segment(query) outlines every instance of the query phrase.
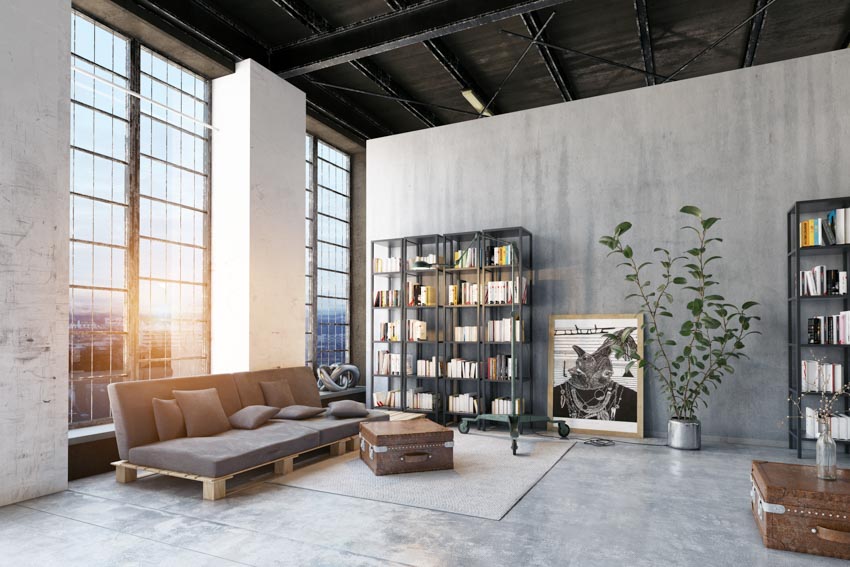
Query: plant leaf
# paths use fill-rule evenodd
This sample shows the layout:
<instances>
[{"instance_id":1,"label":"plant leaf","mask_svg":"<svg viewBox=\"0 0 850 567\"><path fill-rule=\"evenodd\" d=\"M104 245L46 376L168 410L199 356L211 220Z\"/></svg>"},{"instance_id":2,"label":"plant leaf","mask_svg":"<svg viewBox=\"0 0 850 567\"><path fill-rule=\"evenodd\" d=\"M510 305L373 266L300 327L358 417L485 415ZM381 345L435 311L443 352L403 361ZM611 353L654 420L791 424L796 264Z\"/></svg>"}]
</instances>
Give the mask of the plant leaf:
<instances>
[{"instance_id":1,"label":"plant leaf","mask_svg":"<svg viewBox=\"0 0 850 567\"><path fill-rule=\"evenodd\" d=\"M686 205L681 208L679 212L691 215L701 218L702 212L698 207L690 205Z\"/></svg>"}]
</instances>

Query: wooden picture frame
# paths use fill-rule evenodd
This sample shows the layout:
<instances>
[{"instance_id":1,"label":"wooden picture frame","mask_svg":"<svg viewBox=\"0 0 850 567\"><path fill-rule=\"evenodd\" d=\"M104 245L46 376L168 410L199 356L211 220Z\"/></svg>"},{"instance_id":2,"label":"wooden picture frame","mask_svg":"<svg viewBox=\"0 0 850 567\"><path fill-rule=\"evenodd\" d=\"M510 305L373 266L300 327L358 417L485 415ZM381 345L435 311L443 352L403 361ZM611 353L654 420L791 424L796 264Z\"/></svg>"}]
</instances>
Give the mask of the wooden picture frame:
<instances>
[{"instance_id":1,"label":"wooden picture frame","mask_svg":"<svg viewBox=\"0 0 850 567\"><path fill-rule=\"evenodd\" d=\"M572 431L579 434L610 435L625 437L642 438L644 433L644 396L643 369L635 362L630 371L632 377L624 373L627 361L618 359L606 349L604 334L634 326L631 337L635 341L638 355L644 355L643 332L643 314L569 314L549 315L549 351L547 412L549 417L563 419L570 425Z\"/></svg>"}]
</instances>

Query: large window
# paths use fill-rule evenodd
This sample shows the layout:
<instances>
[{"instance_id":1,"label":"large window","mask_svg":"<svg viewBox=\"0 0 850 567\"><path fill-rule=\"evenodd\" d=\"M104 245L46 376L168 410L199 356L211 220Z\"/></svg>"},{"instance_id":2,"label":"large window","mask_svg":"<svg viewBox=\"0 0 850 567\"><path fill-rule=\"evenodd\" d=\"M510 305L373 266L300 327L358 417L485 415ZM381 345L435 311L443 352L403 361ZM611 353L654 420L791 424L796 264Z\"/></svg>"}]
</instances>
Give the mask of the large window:
<instances>
[{"instance_id":1,"label":"large window","mask_svg":"<svg viewBox=\"0 0 850 567\"><path fill-rule=\"evenodd\" d=\"M72 15L70 306L70 365L69 422L72 427L108 421L111 417L106 389L109 382L201 373L208 371L208 189L209 122L208 82L77 12ZM139 89L141 102L125 93Z\"/></svg>"},{"instance_id":2,"label":"large window","mask_svg":"<svg viewBox=\"0 0 850 567\"><path fill-rule=\"evenodd\" d=\"M348 155L309 135L306 138L306 314L306 365L317 366L348 362L350 356L350 159Z\"/></svg>"}]
</instances>

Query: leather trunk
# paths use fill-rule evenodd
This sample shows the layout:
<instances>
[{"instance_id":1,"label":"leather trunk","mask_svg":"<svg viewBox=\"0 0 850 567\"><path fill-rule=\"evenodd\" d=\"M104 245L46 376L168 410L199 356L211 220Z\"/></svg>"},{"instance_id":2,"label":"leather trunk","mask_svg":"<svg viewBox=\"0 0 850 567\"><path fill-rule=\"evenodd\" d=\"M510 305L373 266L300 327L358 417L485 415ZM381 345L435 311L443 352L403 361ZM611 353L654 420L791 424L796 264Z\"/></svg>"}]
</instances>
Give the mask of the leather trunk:
<instances>
[{"instance_id":1,"label":"leather trunk","mask_svg":"<svg viewBox=\"0 0 850 567\"><path fill-rule=\"evenodd\" d=\"M401 421L365 422L360 424L360 457L371 469L375 475L383 475L449 469L453 469L453 431L426 419L416 419Z\"/></svg>"},{"instance_id":2,"label":"leather trunk","mask_svg":"<svg viewBox=\"0 0 850 567\"><path fill-rule=\"evenodd\" d=\"M751 474L752 486L751 494L752 512L766 547L845 559L850 559L850 470L839 469L837 481L818 480L816 466L753 461Z\"/></svg>"}]
</instances>

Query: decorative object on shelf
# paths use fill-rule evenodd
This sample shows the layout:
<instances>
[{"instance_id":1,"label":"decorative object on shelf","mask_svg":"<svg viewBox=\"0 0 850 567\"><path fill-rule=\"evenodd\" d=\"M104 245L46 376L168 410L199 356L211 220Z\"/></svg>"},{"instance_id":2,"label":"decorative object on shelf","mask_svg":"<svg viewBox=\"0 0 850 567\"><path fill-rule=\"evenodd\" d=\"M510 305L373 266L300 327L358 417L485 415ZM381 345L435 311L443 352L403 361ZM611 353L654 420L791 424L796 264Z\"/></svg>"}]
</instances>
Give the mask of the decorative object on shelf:
<instances>
[{"instance_id":1,"label":"decorative object on shelf","mask_svg":"<svg viewBox=\"0 0 850 567\"><path fill-rule=\"evenodd\" d=\"M825 480L837 480L837 455L836 444L831 434L831 419L827 418L820 422L821 433L816 444L816 460L817 474L818 478Z\"/></svg>"},{"instance_id":2,"label":"decorative object on shelf","mask_svg":"<svg viewBox=\"0 0 850 567\"><path fill-rule=\"evenodd\" d=\"M330 366L324 365L318 367L317 372L318 377L317 384L320 391L332 391L336 392L341 391L357 386L360 380L360 370L356 365L336 363Z\"/></svg>"},{"instance_id":3,"label":"decorative object on shelf","mask_svg":"<svg viewBox=\"0 0 850 567\"><path fill-rule=\"evenodd\" d=\"M549 393L548 414L556 418L564 418L574 432L591 434L610 433L633 437L643 437L643 370L633 366L643 353L642 314L614 314L610 315L550 315L549 348Z\"/></svg>"},{"instance_id":4,"label":"decorative object on shelf","mask_svg":"<svg viewBox=\"0 0 850 567\"><path fill-rule=\"evenodd\" d=\"M610 255L620 256L623 260L619 265L627 268L626 280L635 286L635 291L625 297L638 299L640 312L646 316L647 344L653 344L655 351L653 358L644 358L638 353L627 354L631 359L639 361L639 368L648 368L658 379L667 398L672 424L668 426L668 445L673 448L695 450L700 448L697 409L701 402L705 408L712 387L716 389L724 377L733 372L733 361L744 357L745 340L751 335L760 333L751 327L758 318L749 311L758 304L754 301L746 301L740 304L730 303L716 289L718 283L708 271L722 257L711 252L722 239L708 235L720 218L714 217L704 218L701 209L691 205L680 208L680 212L694 218L694 222L680 229L696 236L695 246L676 256L660 246L654 249L660 260L640 262L635 258L633 248L621 239L632 226L628 221L616 226L612 235L604 236L598 241L611 250ZM653 284L648 277L649 268L660 266L660 285ZM664 322L664 317L679 322L678 333L672 332ZM674 314L674 301L686 306L686 312Z\"/></svg>"}]
</instances>

